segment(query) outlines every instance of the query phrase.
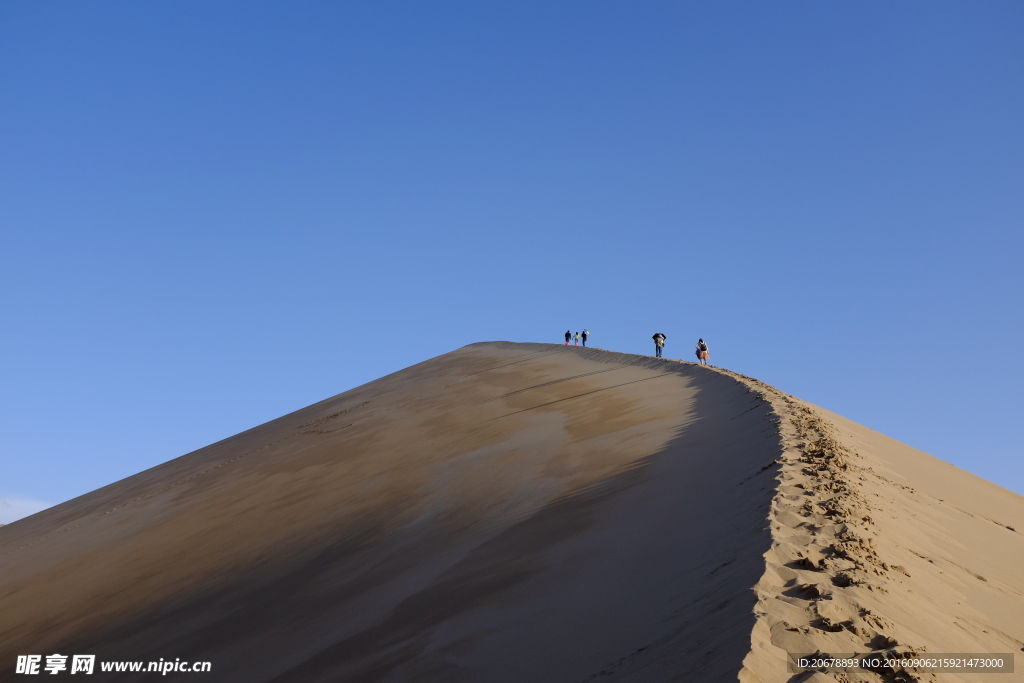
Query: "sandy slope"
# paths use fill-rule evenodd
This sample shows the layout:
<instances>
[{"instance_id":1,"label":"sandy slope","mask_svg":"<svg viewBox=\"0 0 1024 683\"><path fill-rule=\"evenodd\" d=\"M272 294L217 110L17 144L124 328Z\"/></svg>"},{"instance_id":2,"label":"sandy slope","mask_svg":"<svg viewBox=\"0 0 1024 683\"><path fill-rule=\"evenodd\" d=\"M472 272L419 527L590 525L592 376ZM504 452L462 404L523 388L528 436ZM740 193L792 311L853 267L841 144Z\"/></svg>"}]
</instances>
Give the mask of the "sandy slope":
<instances>
[{"instance_id":1,"label":"sandy slope","mask_svg":"<svg viewBox=\"0 0 1024 683\"><path fill-rule=\"evenodd\" d=\"M787 674L785 651L861 652L886 647L931 651L1018 651L1024 639L1024 499L750 379L688 363L552 345L489 343L472 345L350 391L0 529L0 676L11 679L15 654L96 653L100 659L212 661L216 681L744 681L829 680L822 674ZM984 680L960 674L940 674L934 680ZM143 680L155 674L116 674L117 681Z\"/></svg>"},{"instance_id":2,"label":"sandy slope","mask_svg":"<svg viewBox=\"0 0 1024 683\"><path fill-rule=\"evenodd\" d=\"M682 364L579 348L498 343L473 345L371 383L4 528L0 533L0 631L3 668L17 653L97 653L101 658L210 660L219 680L255 681L384 680L574 681L625 671L656 680L687 669L702 680L734 680L748 646L756 596L749 590L763 572L762 555L771 543L765 520L773 494L771 472L757 472L778 457L778 441L765 404L730 378Z\"/></svg>"},{"instance_id":3,"label":"sandy slope","mask_svg":"<svg viewBox=\"0 0 1024 683\"><path fill-rule=\"evenodd\" d=\"M1024 534L1024 498L830 412L805 403L754 380L734 375L771 402L779 418L784 454L771 520L774 543L766 556L766 571L758 585L758 622L740 679L745 682L894 680L959 681L1024 680ZM901 669L867 672L790 674L782 664L787 653L869 653L875 650L912 656L939 653L1016 653L1015 673L911 673Z\"/></svg>"}]
</instances>

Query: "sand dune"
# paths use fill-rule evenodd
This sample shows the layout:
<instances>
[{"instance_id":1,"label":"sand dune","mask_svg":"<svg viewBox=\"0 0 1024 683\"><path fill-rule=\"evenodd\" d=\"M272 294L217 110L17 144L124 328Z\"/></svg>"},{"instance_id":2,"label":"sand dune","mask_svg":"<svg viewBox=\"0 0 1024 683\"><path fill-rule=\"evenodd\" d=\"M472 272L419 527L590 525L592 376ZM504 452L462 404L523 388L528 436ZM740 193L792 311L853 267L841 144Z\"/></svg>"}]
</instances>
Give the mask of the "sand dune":
<instances>
[{"instance_id":1,"label":"sand dune","mask_svg":"<svg viewBox=\"0 0 1024 683\"><path fill-rule=\"evenodd\" d=\"M898 650L920 652L1018 652L1024 640L1024 498L746 377L689 363L554 345L487 343L465 347L319 403L0 529L0 677L25 680L13 674L17 654L92 653L100 660L210 660L212 673L177 675L223 681L697 681L884 680L879 674L791 674L785 652ZM993 680L960 673L921 676L922 680ZM119 673L107 677L129 682L155 675Z\"/></svg>"}]
</instances>

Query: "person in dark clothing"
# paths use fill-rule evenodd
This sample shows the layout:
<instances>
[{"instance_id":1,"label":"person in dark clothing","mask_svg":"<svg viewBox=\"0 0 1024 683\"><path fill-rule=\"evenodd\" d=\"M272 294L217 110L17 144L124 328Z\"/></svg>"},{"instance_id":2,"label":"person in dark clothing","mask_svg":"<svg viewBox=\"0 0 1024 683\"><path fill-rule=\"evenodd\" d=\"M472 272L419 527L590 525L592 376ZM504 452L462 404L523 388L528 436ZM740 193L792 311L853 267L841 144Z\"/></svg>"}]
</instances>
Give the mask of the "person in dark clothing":
<instances>
[{"instance_id":1,"label":"person in dark clothing","mask_svg":"<svg viewBox=\"0 0 1024 683\"><path fill-rule=\"evenodd\" d=\"M656 357L661 358L664 345L667 338L664 334L660 333L656 333L653 337L656 349Z\"/></svg>"},{"instance_id":2,"label":"person in dark clothing","mask_svg":"<svg viewBox=\"0 0 1024 683\"><path fill-rule=\"evenodd\" d=\"M582 345L585 347L588 338L590 333L587 329L586 330L585 328L581 334Z\"/></svg>"},{"instance_id":3,"label":"person in dark clothing","mask_svg":"<svg viewBox=\"0 0 1024 683\"><path fill-rule=\"evenodd\" d=\"M570 340L571 342L572 335L571 331L567 330L565 334L565 345L570 345Z\"/></svg>"}]
</instances>

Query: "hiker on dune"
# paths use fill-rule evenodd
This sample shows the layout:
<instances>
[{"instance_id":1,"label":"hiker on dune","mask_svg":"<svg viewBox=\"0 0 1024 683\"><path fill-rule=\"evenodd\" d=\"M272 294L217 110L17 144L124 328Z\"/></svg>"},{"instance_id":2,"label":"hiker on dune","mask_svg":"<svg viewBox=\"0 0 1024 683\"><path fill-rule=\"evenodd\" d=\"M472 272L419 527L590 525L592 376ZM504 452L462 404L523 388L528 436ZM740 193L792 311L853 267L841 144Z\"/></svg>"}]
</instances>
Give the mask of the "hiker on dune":
<instances>
[{"instance_id":1,"label":"hiker on dune","mask_svg":"<svg viewBox=\"0 0 1024 683\"><path fill-rule=\"evenodd\" d=\"M656 353L656 357L661 358L664 345L667 338L663 333L657 333L652 337L655 343Z\"/></svg>"},{"instance_id":2,"label":"hiker on dune","mask_svg":"<svg viewBox=\"0 0 1024 683\"><path fill-rule=\"evenodd\" d=\"M578 331L574 336L574 344L575 346L579 346L580 342L580 335Z\"/></svg>"},{"instance_id":3,"label":"hiker on dune","mask_svg":"<svg viewBox=\"0 0 1024 683\"><path fill-rule=\"evenodd\" d=\"M586 347L586 343L588 338L590 334L588 330L584 329L581 334L582 346Z\"/></svg>"},{"instance_id":4,"label":"hiker on dune","mask_svg":"<svg viewBox=\"0 0 1024 683\"><path fill-rule=\"evenodd\" d=\"M696 345L696 355L701 365L708 365L708 360L710 355L708 347L703 339L699 339Z\"/></svg>"},{"instance_id":5,"label":"hiker on dune","mask_svg":"<svg viewBox=\"0 0 1024 683\"><path fill-rule=\"evenodd\" d=\"M572 336L571 331L567 330L565 334L565 345L570 345L570 341Z\"/></svg>"}]
</instances>

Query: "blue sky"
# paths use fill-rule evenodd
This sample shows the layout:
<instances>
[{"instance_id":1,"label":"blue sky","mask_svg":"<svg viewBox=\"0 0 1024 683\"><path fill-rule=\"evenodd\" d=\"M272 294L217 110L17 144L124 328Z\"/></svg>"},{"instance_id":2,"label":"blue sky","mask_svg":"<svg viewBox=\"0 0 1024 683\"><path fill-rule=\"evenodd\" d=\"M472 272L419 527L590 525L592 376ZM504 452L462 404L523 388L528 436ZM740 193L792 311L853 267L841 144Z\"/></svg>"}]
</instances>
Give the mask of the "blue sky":
<instances>
[{"instance_id":1,"label":"blue sky","mask_svg":"<svg viewBox=\"0 0 1024 683\"><path fill-rule=\"evenodd\" d=\"M1019 3L401 3L7 3L0 5L0 415L1 523L40 505L61 502L329 396L469 343L486 340L558 342L566 329L591 329L595 347L649 354L654 330L668 334L666 356L687 358L698 335L709 341L715 363L754 376L1024 494L1024 469L1019 435L1024 239L1024 6Z\"/></svg>"}]
</instances>

